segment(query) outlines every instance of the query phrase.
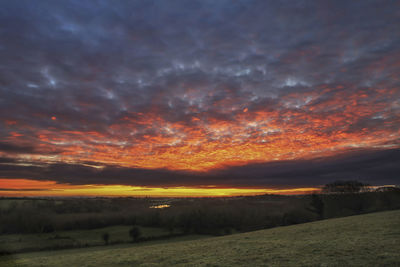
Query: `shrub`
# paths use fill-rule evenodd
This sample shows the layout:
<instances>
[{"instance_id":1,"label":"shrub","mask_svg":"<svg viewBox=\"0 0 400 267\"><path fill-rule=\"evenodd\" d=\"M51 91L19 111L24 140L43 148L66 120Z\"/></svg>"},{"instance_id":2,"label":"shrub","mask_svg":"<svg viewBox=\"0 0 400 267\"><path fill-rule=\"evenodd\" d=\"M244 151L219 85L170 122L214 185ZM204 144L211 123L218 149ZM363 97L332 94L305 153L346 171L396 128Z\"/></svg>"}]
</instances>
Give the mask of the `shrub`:
<instances>
[{"instance_id":1,"label":"shrub","mask_svg":"<svg viewBox=\"0 0 400 267\"><path fill-rule=\"evenodd\" d=\"M107 233L103 233L102 236L102 238L106 245L108 245L109 239L109 233L105 232Z\"/></svg>"},{"instance_id":2,"label":"shrub","mask_svg":"<svg viewBox=\"0 0 400 267\"><path fill-rule=\"evenodd\" d=\"M141 232L139 227L135 226L134 226L130 229L129 234L130 236L134 242L137 242L139 239L141 235Z\"/></svg>"}]
</instances>

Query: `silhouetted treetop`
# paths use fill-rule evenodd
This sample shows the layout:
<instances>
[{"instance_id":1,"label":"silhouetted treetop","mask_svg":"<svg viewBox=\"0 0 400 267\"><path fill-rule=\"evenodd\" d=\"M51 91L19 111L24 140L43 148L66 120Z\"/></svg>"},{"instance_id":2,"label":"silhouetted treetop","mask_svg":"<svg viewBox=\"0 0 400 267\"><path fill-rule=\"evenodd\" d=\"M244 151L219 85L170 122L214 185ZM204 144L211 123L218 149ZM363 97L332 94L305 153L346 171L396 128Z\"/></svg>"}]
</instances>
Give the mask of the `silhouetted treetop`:
<instances>
[{"instance_id":1,"label":"silhouetted treetop","mask_svg":"<svg viewBox=\"0 0 400 267\"><path fill-rule=\"evenodd\" d=\"M353 193L365 191L368 191L369 185L369 184L364 183L354 180L352 181L336 181L325 185L322 190L325 193Z\"/></svg>"}]
</instances>

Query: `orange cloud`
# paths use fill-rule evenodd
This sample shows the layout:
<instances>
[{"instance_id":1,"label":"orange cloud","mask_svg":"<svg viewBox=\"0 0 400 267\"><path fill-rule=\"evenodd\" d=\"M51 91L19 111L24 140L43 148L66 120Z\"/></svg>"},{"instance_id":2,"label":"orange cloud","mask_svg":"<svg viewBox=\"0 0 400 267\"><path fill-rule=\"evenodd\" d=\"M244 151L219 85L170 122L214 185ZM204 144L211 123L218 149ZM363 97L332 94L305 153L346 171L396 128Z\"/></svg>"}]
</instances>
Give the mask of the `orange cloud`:
<instances>
[{"instance_id":1,"label":"orange cloud","mask_svg":"<svg viewBox=\"0 0 400 267\"><path fill-rule=\"evenodd\" d=\"M400 119L385 120L385 127L373 129L356 125L364 118L370 118L377 114L389 117L386 105L381 100L371 106L370 102L378 95L396 95L396 91L383 88L375 89L346 90L348 85L340 85L335 88L322 87L311 92L298 92L287 94L280 99L281 108L251 108L239 109L226 118L220 118L209 113L200 113L191 117L186 121L169 122L157 107L152 107L148 113L129 113L103 131L54 130L50 128L37 131L36 136L41 151L51 152L58 149L62 152L50 156L30 155L31 160L78 163L89 161L107 164L112 164L128 167L153 168L166 168L174 170L187 170L204 171L228 165L241 165L253 162L294 159L333 154L349 148L363 148L378 147L400 137L399 131L394 131L393 127ZM23 142L24 135L13 130L8 137L17 142ZM217 102L222 106L231 106L233 99Z\"/></svg>"}]
</instances>

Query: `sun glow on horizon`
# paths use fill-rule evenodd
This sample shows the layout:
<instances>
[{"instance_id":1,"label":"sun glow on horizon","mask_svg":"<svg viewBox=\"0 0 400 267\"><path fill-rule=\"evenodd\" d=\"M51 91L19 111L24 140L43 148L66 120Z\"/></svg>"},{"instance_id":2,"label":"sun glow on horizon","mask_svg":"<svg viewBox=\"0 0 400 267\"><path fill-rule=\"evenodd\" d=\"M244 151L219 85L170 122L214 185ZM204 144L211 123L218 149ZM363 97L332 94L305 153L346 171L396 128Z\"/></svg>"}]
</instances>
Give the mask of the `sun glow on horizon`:
<instances>
[{"instance_id":1,"label":"sun glow on horizon","mask_svg":"<svg viewBox=\"0 0 400 267\"><path fill-rule=\"evenodd\" d=\"M34 196L84 196L129 197L220 197L243 196L266 194L283 194L287 195L312 193L320 189L312 187L304 188L279 189L257 188L231 188L213 187L209 186L205 187L188 187L184 186L176 187L146 187L122 185L81 185L59 184L53 181L42 181L23 179L0 179L0 196L9 197Z\"/></svg>"}]
</instances>

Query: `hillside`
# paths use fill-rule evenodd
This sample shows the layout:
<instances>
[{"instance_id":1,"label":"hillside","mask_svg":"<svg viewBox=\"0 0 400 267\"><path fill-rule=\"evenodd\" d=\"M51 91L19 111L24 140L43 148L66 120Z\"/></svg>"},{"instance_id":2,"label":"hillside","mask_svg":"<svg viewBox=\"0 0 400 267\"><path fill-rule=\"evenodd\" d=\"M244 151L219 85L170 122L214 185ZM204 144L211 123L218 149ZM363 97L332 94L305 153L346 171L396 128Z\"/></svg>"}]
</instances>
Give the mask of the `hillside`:
<instances>
[{"instance_id":1,"label":"hillside","mask_svg":"<svg viewBox=\"0 0 400 267\"><path fill-rule=\"evenodd\" d=\"M400 266L400 210L396 210L327 220L227 236L196 240L154 244L120 245L89 248L19 254L0 258L0 266L147 266L185 266L189 265L202 266L231 266L235 265L244 266L338 266Z\"/></svg>"}]
</instances>

